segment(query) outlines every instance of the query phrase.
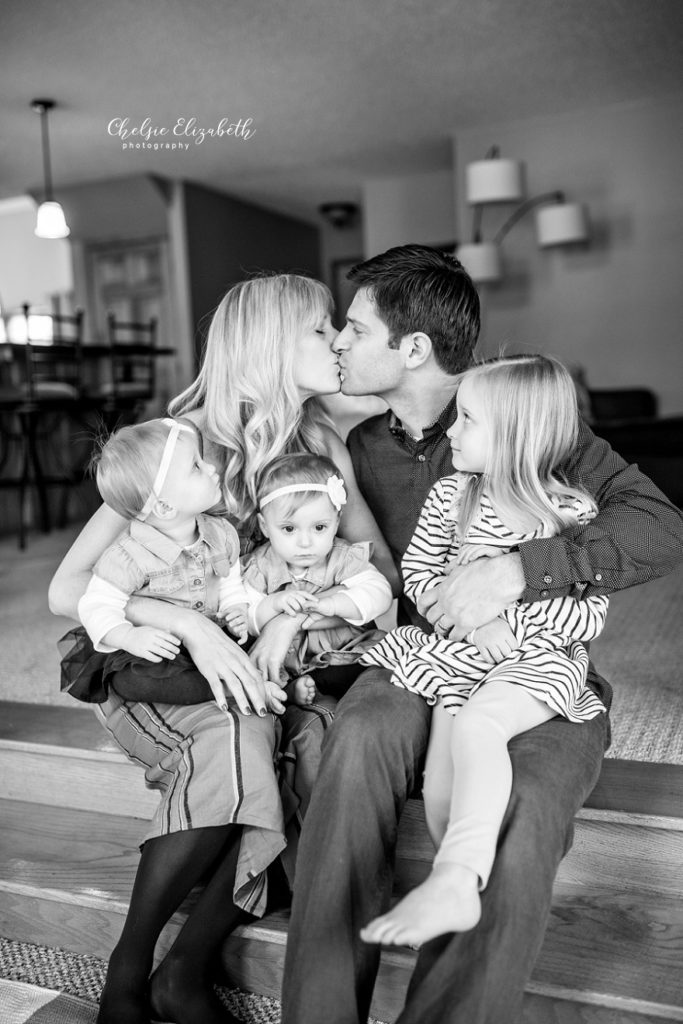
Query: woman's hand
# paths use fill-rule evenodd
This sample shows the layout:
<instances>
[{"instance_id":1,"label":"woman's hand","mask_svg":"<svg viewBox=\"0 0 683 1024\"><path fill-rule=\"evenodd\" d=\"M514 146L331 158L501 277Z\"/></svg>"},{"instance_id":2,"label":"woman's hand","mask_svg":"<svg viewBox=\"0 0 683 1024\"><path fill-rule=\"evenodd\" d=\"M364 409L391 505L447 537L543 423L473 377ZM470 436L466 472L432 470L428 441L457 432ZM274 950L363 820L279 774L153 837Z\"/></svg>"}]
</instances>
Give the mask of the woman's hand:
<instances>
[{"instance_id":1,"label":"woman's hand","mask_svg":"<svg viewBox=\"0 0 683 1024\"><path fill-rule=\"evenodd\" d=\"M297 634L300 630L306 614L302 612L294 616L282 614L268 621L250 650L250 656L256 667L267 681L279 683L281 670L288 651Z\"/></svg>"},{"instance_id":2,"label":"woman's hand","mask_svg":"<svg viewBox=\"0 0 683 1024\"><path fill-rule=\"evenodd\" d=\"M251 714L252 707L261 717L267 713L267 702L265 685L261 673L251 661L248 655L211 620L195 612L188 612L184 618L179 633L196 667L207 680L218 705L222 710L227 711L227 695L232 696L243 714Z\"/></svg>"}]
</instances>

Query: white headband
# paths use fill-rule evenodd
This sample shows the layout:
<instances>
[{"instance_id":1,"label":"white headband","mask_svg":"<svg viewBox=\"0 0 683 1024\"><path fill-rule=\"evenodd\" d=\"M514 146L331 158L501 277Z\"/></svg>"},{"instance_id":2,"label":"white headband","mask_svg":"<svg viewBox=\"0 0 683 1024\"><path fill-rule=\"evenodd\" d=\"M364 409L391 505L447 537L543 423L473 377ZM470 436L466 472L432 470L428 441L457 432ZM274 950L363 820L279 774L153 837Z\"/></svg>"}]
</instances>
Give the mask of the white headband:
<instances>
[{"instance_id":1,"label":"white headband","mask_svg":"<svg viewBox=\"0 0 683 1024\"><path fill-rule=\"evenodd\" d=\"M280 497L287 494L310 491L326 493L335 509L339 512L342 506L346 504L347 498L344 483L339 476L334 475L329 477L325 484L317 483L306 483L292 484L275 489L260 500L260 508Z\"/></svg>"},{"instance_id":2,"label":"white headband","mask_svg":"<svg viewBox=\"0 0 683 1024\"><path fill-rule=\"evenodd\" d=\"M163 419L163 423L171 428L165 443L159 467L153 483L151 491L143 507L136 518L140 520L145 520L153 510L155 504L159 499L159 494L167 476L179 435L183 430L195 436L195 431L190 427L171 419Z\"/></svg>"}]
</instances>

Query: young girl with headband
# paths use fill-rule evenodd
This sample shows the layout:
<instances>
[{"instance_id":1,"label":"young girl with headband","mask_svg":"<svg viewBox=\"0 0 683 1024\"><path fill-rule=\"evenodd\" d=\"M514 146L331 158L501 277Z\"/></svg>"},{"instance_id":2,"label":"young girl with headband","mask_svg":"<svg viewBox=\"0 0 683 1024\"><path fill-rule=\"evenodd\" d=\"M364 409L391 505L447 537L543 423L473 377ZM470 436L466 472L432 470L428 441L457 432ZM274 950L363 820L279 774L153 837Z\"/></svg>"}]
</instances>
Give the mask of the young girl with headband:
<instances>
[{"instance_id":1,"label":"young girl with headband","mask_svg":"<svg viewBox=\"0 0 683 1024\"><path fill-rule=\"evenodd\" d=\"M441 934L474 928L481 914L479 893L486 887L495 856L498 835L511 792L512 768L506 744L515 736L558 715L572 722L586 721L606 711L603 704L586 685L588 657L585 645L603 629L608 604L606 596L580 597L576 595L510 606L502 615L458 641L411 626L397 628L364 656L363 662L393 669L392 682L422 695L434 708L424 781L425 817L437 852L430 876L388 913L372 921L360 933L366 942L417 946ZM476 558L499 556L530 540L553 535L571 525L586 524L596 513L596 505L577 483L566 480L562 469L574 449L578 428L576 393L568 372L557 361L540 356L501 358L466 371L457 392L457 419L449 430L455 473L438 481L428 496L402 563L406 594L414 601L445 578L453 561L464 566Z\"/></svg>"},{"instance_id":2,"label":"young girl with headband","mask_svg":"<svg viewBox=\"0 0 683 1024\"><path fill-rule=\"evenodd\" d=\"M66 686L95 702L104 726L118 739L133 762L147 766L145 781L163 796L148 830L142 852L163 841L169 870L177 854L174 835L182 838L192 831L227 829L224 841L226 855L221 878L222 893L233 898L224 909L226 929L246 912L259 915L265 910L266 870L285 847L284 820L275 769L276 729L272 713L284 711L285 693L277 684L265 681L266 705L256 715L240 714L234 700L218 687L211 687L225 717L226 741L217 743L216 722L206 712L206 683L174 632L150 626L136 626L126 619L125 609L130 597L143 597L198 611L215 621L226 618L232 631L246 641L247 600L241 577L238 534L226 518L204 514L220 500L219 478L213 465L201 458L195 428L166 418L120 429L102 447L97 464L97 484L105 504L130 521L126 530L102 554L94 566L92 579L78 605L79 616L97 652L94 656L82 629L70 632L62 643L71 645L61 664ZM155 935L179 903L179 897L159 898L159 887L167 884L142 857L133 897L160 908L146 920L130 911L121 941L153 950ZM142 694L151 676L156 688L167 687L168 703L134 703L126 693ZM116 1020L139 1020L121 1011L127 996L122 984L117 987ZM166 737L164 757L157 754L156 728ZM119 965L115 950L109 968ZM186 868L181 858L174 870ZM210 1019L203 1009L198 1019Z\"/></svg>"},{"instance_id":3,"label":"young girl with headband","mask_svg":"<svg viewBox=\"0 0 683 1024\"><path fill-rule=\"evenodd\" d=\"M362 670L359 657L383 636L371 620L388 610L393 600L390 585L370 561L372 544L368 542L348 543L337 536L341 513L348 499L344 482L335 463L323 455L301 453L281 456L265 467L256 484L258 526L267 541L244 559L243 578L249 601L249 631L257 635L272 618L284 614L300 625L284 658L280 675L290 703L282 721L280 781L287 845L280 858L291 889L294 885L300 826L309 804L320 761L321 729L328 725L337 702Z\"/></svg>"},{"instance_id":4,"label":"young girl with headband","mask_svg":"<svg viewBox=\"0 0 683 1024\"><path fill-rule=\"evenodd\" d=\"M242 583L239 558L240 544L237 532L227 519L203 514L220 500L220 482L214 466L200 457L195 428L166 418L123 428L107 439L95 461L98 490L107 505L130 521L127 530L97 559L91 580L78 606L79 617L96 650L111 657L82 662L82 635L75 631L68 636L76 641L62 661L63 687L73 693L88 692L91 700L98 685L105 697L110 683L120 697L138 699L153 680L162 680L171 703L191 704L206 698L206 686L176 634L151 626L136 626L126 619L125 608L131 596L150 597L195 610L225 624L242 644L247 640L247 597ZM269 711L283 712L280 689L274 686L267 694ZM227 712L226 695L215 684L212 690L220 707ZM101 665L101 680L94 684L90 669Z\"/></svg>"},{"instance_id":5,"label":"young girl with headband","mask_svg":"<svg viewBox=\"0 0 683 1024\"><path fill-rule=\"evenodd\" d=\"M257 482L258 524L267 542L245 559L244 579L249 601L249 629L257 635L269 620L283 613L300 619L301 627L284 660L284 670L290 681L288 691L296 704L311 705L318 695L316 680L321 686L323 677L339 697L362 669L358 663L363 652L376 643L381 634L367 624L388 610L392 601L391 586L370 561L372 545L368 542L348 543L337 536L342 509L347 500L344 482L336 465L326 456L302 453L281 456L266 467ZM339 677L345 679L340 690Z\"/></svg>"}]
</instances>

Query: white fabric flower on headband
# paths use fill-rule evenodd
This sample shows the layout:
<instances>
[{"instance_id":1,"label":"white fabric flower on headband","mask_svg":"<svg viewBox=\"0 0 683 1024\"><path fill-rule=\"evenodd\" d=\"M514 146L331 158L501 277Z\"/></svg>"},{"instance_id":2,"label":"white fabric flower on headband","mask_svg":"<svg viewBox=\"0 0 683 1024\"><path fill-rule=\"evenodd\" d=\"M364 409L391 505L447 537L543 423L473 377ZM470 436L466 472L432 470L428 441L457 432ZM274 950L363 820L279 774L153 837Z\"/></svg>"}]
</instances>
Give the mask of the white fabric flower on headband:
<instances>
[{"instance_id":1,"label":"white fabric flower on headband","mask_svg":"<svg viewBox=\"0 0 683 1024\"><path fill-rule=\"evenodd\" d=\"M335 474L329 477L326 484L314 483L303 483L287 485L276 489L260 499L260 509L274 500L288 494L310 491L326 493L335 509L339 512L348 500L343 480Z\"/></svg>"},{"instance_id":2,"label":"white fabric flower on headband","mask_svg":"<svg viewBox=\"0 0 683 1024\"><path fill-rule=\"evenodd\" d=\"M331 502L337 511L341 511L342 506L346 504L347 500L346 492L343 480L335 474L327 479L327 490L329 498Z\"/></svg>"}]
</instances>

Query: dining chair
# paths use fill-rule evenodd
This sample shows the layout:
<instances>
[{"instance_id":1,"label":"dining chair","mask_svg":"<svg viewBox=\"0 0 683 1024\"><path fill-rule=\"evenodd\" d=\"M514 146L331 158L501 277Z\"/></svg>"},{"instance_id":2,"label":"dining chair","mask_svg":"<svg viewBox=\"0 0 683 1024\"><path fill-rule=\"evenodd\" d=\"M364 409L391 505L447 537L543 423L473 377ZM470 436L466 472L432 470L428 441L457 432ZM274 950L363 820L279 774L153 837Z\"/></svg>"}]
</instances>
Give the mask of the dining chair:
<instances>
[{"instance_id":1,"label":"dining chair","mask_svg":"<svg viewBox=\"0 0 683 1024\"><path fill-rule=\"evenodd\" d=\"M103 389L106 400L105 409L107 426L111 429L121 422L134 422L141 414L146 404L154 400L156 396L156 364L157 318L139 322L119 320L113 312L107 315L107 327L109 351L109 380Z\"/></svg>"},{"instance_id":2,"label":"dining chair","mask_svg":"<svg viewBox=\"0 0 683 1024\"><path fill-rule=\"evenodd\" d=\"M83 311L79 309L73 315L57 314L41 317L51 328L49 338L36 340L32 329L30 307L24 304L23 310L26 327L26 362L25 387L29 398L46 405L53 401L59 404L81 402L85 397L83 378Z\"/></svg>"},{"instance_id":3,"label":"dining chair","mask_svg":"<svg viewBox=\"0 0 683 1024\"><path fill-rule=\"evenodd\" d=\"M23 549L26 545L30 520L29 496L34 495L39 521L43 532L49 532L52 520L48 488L61 487L57 521L61 527L66 522L70 492L83 480L83 460L75 457L76 446L75 425L83 426L82 415L94 406L94 400L84 391L82 379L82 344L83 314L80 310L72 315L55 314L38 318L24 304L25 340L4 345L3 378L0 385L0 489L17 489L19 498L19 546ZM46 332L37 330L37 324L49 328Z\"/></svg>"}]
</instances>

